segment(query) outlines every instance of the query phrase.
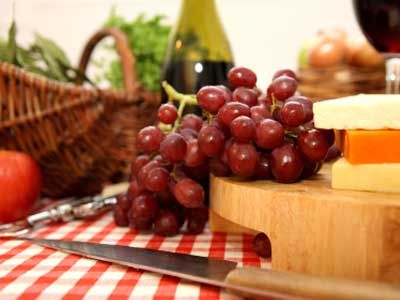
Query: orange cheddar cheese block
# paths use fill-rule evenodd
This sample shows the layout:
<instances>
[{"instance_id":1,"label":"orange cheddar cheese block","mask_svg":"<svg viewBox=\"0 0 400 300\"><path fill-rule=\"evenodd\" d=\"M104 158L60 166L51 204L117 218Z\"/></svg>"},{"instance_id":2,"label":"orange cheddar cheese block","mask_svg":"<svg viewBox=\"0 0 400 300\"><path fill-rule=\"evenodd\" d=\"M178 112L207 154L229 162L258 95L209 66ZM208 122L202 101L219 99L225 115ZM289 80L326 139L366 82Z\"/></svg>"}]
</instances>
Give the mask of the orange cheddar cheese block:
<instances>
[{"instance_id":1,"label":"orange cheddar cheese block","mask_svg":"<svg viewBox=\"0 0 400 300\"><path fill-rule=\"evenodd\" d=\"M344 132L343 147L343 153L348 162L352 164L368 164L391 163L400 163L400 130L347 130Z\"/></svg>"}]
</instances>

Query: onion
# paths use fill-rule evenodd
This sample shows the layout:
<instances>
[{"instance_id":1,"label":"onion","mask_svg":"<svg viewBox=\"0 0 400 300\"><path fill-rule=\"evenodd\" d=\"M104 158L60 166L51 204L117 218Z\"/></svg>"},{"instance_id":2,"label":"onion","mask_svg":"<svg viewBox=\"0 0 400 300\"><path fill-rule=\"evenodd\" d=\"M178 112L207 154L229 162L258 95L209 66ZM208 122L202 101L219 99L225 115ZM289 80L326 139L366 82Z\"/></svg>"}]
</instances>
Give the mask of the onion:
<instances>
[{"instance_id":1,"label":"onion","mask_svg":"<svg viewBox=\"0 0 400 300\"><path fill-rule=\"evenodd\" d=\"M354 39L348 39L346 45L346 59L347 63L354 66L363 67L377 67L382 65L384 61L382 56L378 53L364 37L358 37Z\"/></svg>"},{"instance_id":2,"label":"onion","mask_svg":"<svg viewBox=\"0 0 400 300\"><path fill-rule=\"evenodd\" d=\"M344 61L345 53L345 43L338 39L332 39L328 37L320 37L314 45L310 48L309 53L309 63L313 66L319 68L325 68L334 66L340 64Z\"/></svg>"}]
</instances>

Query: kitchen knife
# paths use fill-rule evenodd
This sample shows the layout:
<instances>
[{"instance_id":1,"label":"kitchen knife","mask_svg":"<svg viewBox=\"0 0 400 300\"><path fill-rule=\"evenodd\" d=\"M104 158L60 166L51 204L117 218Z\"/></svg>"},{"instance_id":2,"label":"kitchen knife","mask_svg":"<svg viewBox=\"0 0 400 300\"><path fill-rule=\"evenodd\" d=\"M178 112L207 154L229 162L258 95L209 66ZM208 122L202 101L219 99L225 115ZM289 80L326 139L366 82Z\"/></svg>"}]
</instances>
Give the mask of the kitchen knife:
<instances>
[{"instance_id":1,"label":"kitchen knife","mask_svg":"<svg viewBox=\"0 0 400 300\"><path fill-rule=\"evenodd\" d=\"M65 252L79 255L90 258L144 270L172 276L188 280L212 285L228 289L245 297L261 299L329 299L346 300L350 299L383 300L400 300L400 285L343 279L319 277L288 272L246 267L240 267L235 262L190 255L125 246L93 243L20 237L19 239L26 240L41 246L55 249Z\"/></svg>"}]
</instances>

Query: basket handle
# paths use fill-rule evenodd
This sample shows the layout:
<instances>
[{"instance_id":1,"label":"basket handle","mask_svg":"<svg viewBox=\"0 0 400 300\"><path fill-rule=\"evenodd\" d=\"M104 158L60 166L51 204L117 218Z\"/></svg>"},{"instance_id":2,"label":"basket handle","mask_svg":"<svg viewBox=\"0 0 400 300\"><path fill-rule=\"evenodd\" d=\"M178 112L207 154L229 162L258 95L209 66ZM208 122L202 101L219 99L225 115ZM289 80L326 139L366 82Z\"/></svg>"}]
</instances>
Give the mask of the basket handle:
<instances>
[{"instance_id":1,"label":"basket handle","mask_svg":"<svg viewBox=\"0 0 400 300\"><path fill-rule=\"evenodd\" d=\"M99 42L105 38L110 36L114 38L116 45L117 51L121 59L124 86L126 92L134 92L137 88L139 84L137 80L135 65L136 65L136 60L134 56L130 47L129 42L126 36L122 31L117 28L105 28L97 31L87 42L82 53L79 64L79 69L85 74L92 53L94 49Z\"/></svg>"}]
</instances>

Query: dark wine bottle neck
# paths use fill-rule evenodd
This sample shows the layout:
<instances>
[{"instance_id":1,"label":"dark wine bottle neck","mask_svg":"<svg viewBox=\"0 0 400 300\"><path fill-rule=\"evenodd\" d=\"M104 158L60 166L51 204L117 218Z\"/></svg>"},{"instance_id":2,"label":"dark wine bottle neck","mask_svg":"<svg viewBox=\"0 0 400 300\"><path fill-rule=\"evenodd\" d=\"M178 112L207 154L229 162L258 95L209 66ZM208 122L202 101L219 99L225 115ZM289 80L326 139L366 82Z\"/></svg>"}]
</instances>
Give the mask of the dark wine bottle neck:
<instances>
[{"instance_id":1,"label":"dark wine bottle neck","mask_svg":"<svg viewBox=\"0 0 400 300\"><path fill-rule=\"evenodd\" d=\"M180 15L174 31L175 38L174 45L176 57L178 59L200 60L221 61L232 61L232 56L229 44L222 25L219 18L216 5L214 0L182 0Z\"/></svg>"}]
</instances>

